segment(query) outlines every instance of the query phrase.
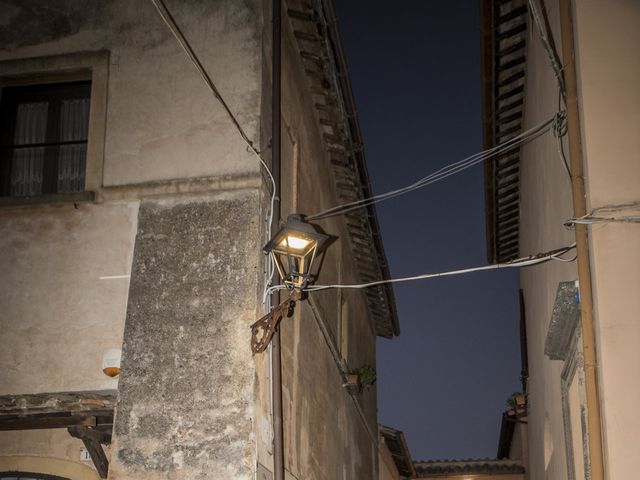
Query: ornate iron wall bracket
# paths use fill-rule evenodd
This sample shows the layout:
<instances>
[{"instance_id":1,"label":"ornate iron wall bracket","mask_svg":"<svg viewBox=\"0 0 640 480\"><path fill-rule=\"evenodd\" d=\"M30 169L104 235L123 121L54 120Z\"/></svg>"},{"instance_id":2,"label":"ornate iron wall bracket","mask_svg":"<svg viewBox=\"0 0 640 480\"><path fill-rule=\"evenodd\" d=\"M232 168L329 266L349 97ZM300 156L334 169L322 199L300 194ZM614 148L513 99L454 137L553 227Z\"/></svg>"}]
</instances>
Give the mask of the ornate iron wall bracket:
<instances>
[{"instance_id":1,"label":"ornate iron wall bracket","mask_svg":"<svg viewBox=\"0 0 640 480\"><path fill-rule=\"evenodd\" d=\"M270 342L281 320L285 317L290 317L293 313L294 308L297 300L301 299L301 293L297 290L292 290L288 298L273 309L267 314L251 325L252 336L251 339L251 347L253 354L260 353L266 349Z\"/></svg>"}]
</instances>

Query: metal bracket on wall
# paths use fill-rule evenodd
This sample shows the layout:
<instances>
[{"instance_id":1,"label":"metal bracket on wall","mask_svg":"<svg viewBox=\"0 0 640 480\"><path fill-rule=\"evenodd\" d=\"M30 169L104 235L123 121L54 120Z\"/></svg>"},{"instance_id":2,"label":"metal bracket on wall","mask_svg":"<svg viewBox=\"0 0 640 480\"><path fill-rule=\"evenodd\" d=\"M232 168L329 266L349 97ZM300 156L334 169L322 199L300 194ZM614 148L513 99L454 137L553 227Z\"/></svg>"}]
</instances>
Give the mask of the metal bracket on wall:
<instances>
[{"instance_id":1,"label":"metal bracket on wall","mask_svg":"<svg viewBox=\"0 0 640 480\"><path fill-rule=\"evenodd\" d=\"M253 354L260 353L266 349L278 327L280 322L285 316L290 317L293 313L296 301L301 298L301 292L297 290L292 290L288 298L273 309L267 314L251 325L252 336L251 337L251 347Z\"/></svg>"}]
</instances>

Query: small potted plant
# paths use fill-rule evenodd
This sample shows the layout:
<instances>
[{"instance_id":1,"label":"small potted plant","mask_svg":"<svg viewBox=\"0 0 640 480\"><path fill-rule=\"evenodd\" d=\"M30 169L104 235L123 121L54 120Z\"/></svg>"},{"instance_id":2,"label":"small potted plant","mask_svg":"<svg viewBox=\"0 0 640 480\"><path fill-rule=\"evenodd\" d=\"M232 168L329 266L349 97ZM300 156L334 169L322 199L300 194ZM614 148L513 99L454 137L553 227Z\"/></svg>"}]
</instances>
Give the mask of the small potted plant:
<instances>
[{"instance_id":1,"label":"small potted plant","mask_svg":"<svg viewBox=\"0 0 640 480\"><path fill-rule=\"evenodd\" d=\"M367 365L351 370L349 373L345 374L345 382L343 386L350 390L361 392L364 387L370 386L375 384L377 379L376 370L369 365Z\"/></svg>"},{"instance_id":2,"label":"small potted plant","mask_svg":"<svg viewBox=\"0 0 640 480\"><path fill-rule=\"evenodd\" d=\"M507 400L507 405L511 410L509 411L518 416L520 416L526 413L526 399L524 394L520 392L515 392L509 396Z\"/></svg>"}]
</instances>

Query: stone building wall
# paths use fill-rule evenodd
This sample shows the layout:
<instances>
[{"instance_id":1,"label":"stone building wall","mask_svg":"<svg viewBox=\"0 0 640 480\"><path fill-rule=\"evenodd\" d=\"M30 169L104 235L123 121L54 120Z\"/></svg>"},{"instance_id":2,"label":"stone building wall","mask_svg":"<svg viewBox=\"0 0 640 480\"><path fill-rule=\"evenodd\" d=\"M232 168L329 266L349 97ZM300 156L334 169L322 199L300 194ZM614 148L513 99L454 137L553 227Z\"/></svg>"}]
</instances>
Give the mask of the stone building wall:
<instances>
[{"instance_id":1,"label":"stone building wall","mask_svg":"<svg viewBox=\"0 0 640 480\"><path fill-rule=\"evenodd\" d=\"M614 205L637 202L640 194L640 164L637 152L640 103L637 89L640 67L635 50L638 40L637 22L640 17L640 7L633 1L598 2L586 1L572 2L585 175L587 210ZM640 360L635 344L640 335L637 319L640 306L638 302L640 234L634 224L610 223L589 226L589 234L599 383L601 404L606 478L623 478L634 475L633 439L638 427L637 416L627 414L640 397L640 389L628 379L637 376ZM520 276L526 304L529 361L529 478L580 478L584 469L584 434L579 417L585 413L585 402L576 388L562 395L564 361L548 359L544 352L544 344L559 282L577 280L575 264L554 264L524 269ZM521 196L521 256L573 243L574 233L562 225L573 216L570 182L558 156L558 144L553 136L545 135L523 148ZM525 129L555 114L558 104L557 85L546 54L535 28L531 28L528 54ZM558 50L562 54L557 2L547 2L547 10ZM628 208L614 215L637 215L638 209ZM574 412L562 410L570 402Z\"/></svg>"},{"instance_id":2,"label":"stone building wall","mask_svg":"<svg viewBox=\"0 0 640 480\"><path fill-rule=\"evenodd\" d=\"M258 313L258 283L262 283L262 184L258 163L162 21L150 2L51 0L47 2L8 2L0 10L0 86L87 78L92 81L87 188L95 193L95 201L0 207L3 287L0 294L3 362L11 367L0 373L0 394L106 390L118 390L119 396L112 448L110 478L210 478L253 478L253 366L247 330ZM259 146L262 108L262 4L257 1L190 1L168 6L250 138ZM82 443L62 431L45 431L40 437L66 445L64 450L33 439L34 433L2 432L0 454L9 466L32 456L48 456L93 470L79 459ZM123 349L121 378L112 380L101 372L102 352L112 347ZM50 473L61 467L52 459Z\"/></svg>"},{"instance_id":3,"label":"stone building wall","mask_svg":"<svg viewBox=\"0 0 640 480\"><path fill-rule=\"evenodd\" d=\"M93 81L86 185L96 198L0 207L3 288L0 292L1 360L10 367L0 372L0 395L71 391L118 390L113 444L107 449L111 479L226 478L237 480L254 478L257 466L269 475L272 470L272 440L268 353L251 356L248 327L263 311L260 299L264 278L265 215L268 191L258 163L149 2L55 0L6 2L0 10L0 86L81 78ZM341 386L345 370L375 363L375 336L363 293L328 291L299 304L295 316L282 322L286 469L293 479L375 478L377 466L375 387L353 396ZM270 1L255 0L167 2L175 18L251 140L269 156L270 118ZM285 19L283 81L283 215L293 212L311 213L338 203L319 126L290 27ZM0 433L0 468L46 468L48 473L95 480L91 465L80 461L81 442L58 431ZM344 219L338 218L322 221L322 227L337 238L324 257L319 282L356 282L355 260L350 256ZM122 346L122 374L115 380L102 375L100 362L105 349Z\"/></svg>"}]
</instances>

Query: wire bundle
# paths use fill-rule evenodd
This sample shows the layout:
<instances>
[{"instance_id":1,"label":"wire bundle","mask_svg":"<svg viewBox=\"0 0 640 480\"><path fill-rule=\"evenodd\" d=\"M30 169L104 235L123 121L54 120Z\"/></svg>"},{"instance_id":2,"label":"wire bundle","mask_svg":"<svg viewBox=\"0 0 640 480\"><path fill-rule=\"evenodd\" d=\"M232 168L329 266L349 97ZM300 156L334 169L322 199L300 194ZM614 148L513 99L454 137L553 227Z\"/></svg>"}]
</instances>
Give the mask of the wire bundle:
<instances>
[{"instance_id":1,"label":"wire bundle","mask_svg":"<svg viewBox=\"0 0 640 480\"><path fill-rule=\"evenodd\" d=\"M412 191L434 183L461 172L496 155L505 153L515 149L551 130L559 140L566 132L566 117L564 111L559 111L554 117L518 135L503 143L443 167L411 184L395 190L336 206L307 217L311 221L342 214L374 204ZM264 169L271 184L270 205L267 215L266 237L271 238L271 225L274 212L276 185L271 171L256 149L195 53L162 0L150 0L169 29L210 90L222 106L247 146L247 150L254 154ZM576 246L573 245L548 252L521 258L510 262L436 273L421 274L415 276L381 280L367 283L357 284L314 285L303 289L308 292L337 288L360 289L385 284L425 279L503 268L514 268L538 264L552 260L567 262L575 260L561 257ZM270 297L272 293L287 288L283 285L272 285L275 269L273 260L269 254L266 259L265 267L267 279L263 292L263 304L270 310ZM587 218L572 219L575 224Z\"/></svg>"},{"instance_id":2,"label":"wire bundle","mask_svg":"<svg viewBox=\"0 0 640 480\"><path fill-rule=\"evenodd\" d=\"M565 258L562 256L575 248L575 242L571 245L542 253L519 258L509 262L481 266L435 273L428 273L412 276L389 279L357 284L310 285L303 290L310 292L337 288L342 289L362 289L380 285L427 279L439 277L458 275L482 271L509 268L517 268L535 265L550 261L571 262L576 258ZM267 289L267 293L287 288L285 285L275 285Z\"/></svg>"},{"instance_id":3,"label":"wire bundle","mask_svg":"<svg viewBox=\"0 0 640 480\"><path fill-rule=\"evenodd\" d=\"M580 217L568 219L564 224L567 227L573 227L577 224L589 225L599 223L609 223L613 222L630 223L640 223L640 215L628 215L620 216L619 213L628 210L640 210L640 202L632 202L624 204L599 207L593 210L589 213ZM606 213L609 216L602 216Z\"/></svg>"},{"instance_id":4,"label":"wire bundle","mask_svg":"<svg viewBox=\"0 0 640 480\"><path fill-rule=\"evenodd\" d=\"M470 156L441 168L409 185L395 190L339 205L322 211L307 217L308 220L318 220L350 212L412 191L429 185L461 172L475 165L495 156L517 148L552 129L556 132L558 123L562 123L562 111L552 118L496 146Z\"/></svg>"}]
</instances>

